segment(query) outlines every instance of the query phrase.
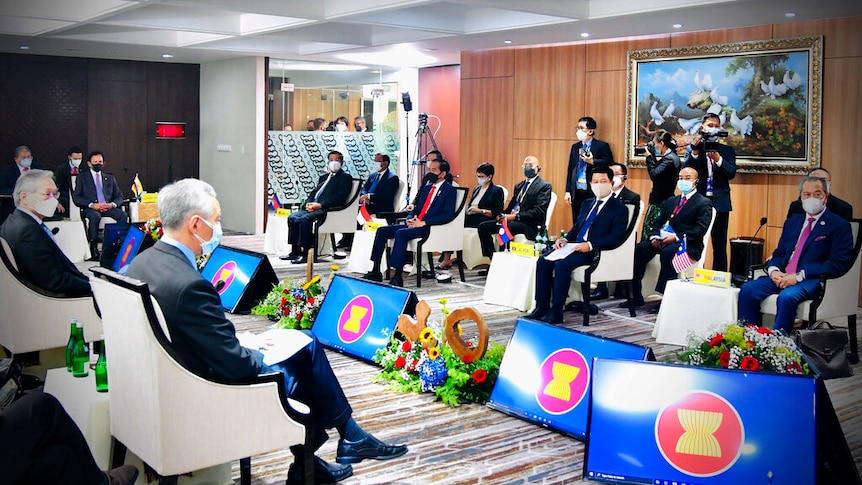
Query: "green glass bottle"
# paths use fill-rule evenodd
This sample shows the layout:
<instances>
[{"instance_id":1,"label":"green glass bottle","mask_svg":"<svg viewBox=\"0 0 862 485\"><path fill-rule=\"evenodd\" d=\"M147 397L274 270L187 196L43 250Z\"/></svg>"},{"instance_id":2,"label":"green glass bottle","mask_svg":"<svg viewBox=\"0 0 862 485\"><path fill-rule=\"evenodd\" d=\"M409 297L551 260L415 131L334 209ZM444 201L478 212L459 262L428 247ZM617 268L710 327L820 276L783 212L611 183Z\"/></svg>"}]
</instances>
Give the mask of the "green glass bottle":
<instances>
[{"instance_id":1,"label":"green glass bottle","mask_svg":"<svg viewBox=\"0 0 862 485\"><path fill-rule=\"evenodd\" d=\"M72 372L72 353L82 333L82 326L79 325L76 319L72 319L70 326L70 335L65 352L65 360L67 371Z\"/></svg>"},{"instance_id":2,"label":"green glass bottle","mask_svg":"<svg viewBox=\"0 0 862 485\"><path fill-rule=\"evenodd\" d=\"M90 355L88 343L82 338L76 346L75 346L72 357L73 365L72 372L74 377L86 377L89 373L89 365Z\"/></svg>"},{"instance_id":3,"label":"green glass bottle","mask_svg":"<svg viewBox=\"0 0 862 485\"><path fill-rule=\"evenodd\" d=\"M102 338L100 346L101 350L96 364L95 371L96 388L97 392L108 392L108 383L107 368L104 337Z\"/></svg>"}]
</instances>

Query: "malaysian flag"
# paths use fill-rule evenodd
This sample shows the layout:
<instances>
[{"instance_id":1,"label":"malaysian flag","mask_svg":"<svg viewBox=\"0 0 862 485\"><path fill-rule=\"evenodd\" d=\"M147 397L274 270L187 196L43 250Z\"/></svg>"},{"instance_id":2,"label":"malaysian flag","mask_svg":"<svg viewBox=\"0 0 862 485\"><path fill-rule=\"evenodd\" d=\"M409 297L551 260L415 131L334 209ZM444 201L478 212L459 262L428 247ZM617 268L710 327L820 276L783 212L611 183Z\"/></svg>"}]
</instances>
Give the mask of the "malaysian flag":
<instances>
[{"instance_id":1,"label":"malaysian flag","mask_svg":"<svg viewBox=\"0 0 862 485\"><path fill-rule=\"evenodd\" d=\"M677 273L683 272L696 263L688 256L686 249L686 237L684 236L677 251L675 255L672 259L672 263L674 268Z\"/></svg>"}]
</instances>

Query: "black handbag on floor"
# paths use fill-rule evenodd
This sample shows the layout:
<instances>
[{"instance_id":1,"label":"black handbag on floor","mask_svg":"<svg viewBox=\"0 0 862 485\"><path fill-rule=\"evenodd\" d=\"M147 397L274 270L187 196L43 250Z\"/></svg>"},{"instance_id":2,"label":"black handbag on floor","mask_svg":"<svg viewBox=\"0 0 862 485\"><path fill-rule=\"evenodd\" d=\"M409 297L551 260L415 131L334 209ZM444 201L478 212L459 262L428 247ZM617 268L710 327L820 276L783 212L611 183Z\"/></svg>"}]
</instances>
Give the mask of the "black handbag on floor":
<instances>
[{"instance_id":1,"label":"black handbag on floor","mask_svg":"<svg viewBox=\"0 0 862 485\"><path fill-rule=\"evenodd\" d=\"M846 346L849 340L847 330L843 328L836 328L825 321L821 321L806 329L797 330L796 343L799 348L808 358L821 374L824 380L852 376L852 371L846 351Z\"/></svg>"}]
</instances>

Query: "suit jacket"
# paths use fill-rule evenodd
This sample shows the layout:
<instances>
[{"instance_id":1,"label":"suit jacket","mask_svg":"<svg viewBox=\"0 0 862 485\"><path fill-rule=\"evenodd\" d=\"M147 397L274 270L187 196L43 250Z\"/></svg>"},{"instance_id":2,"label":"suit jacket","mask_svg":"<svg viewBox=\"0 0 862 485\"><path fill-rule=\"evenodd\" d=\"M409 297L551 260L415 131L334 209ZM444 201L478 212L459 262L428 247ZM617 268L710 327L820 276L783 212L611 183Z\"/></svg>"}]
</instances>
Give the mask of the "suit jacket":
<instances>
[{"instance_id":1,"label":"suit jacket","mask_svg":"<svg viewBox=\"0 0 862 485\"><path fill-rule=\"evenodd\" d=\"M618 197L623 203L627 204L631 204L637 206L640 204L641 199L640 195L631 190L624 186L620 192Z\"/></svg>"},{"instance_id":2,"label":"suit jacket","mask_svg":"<svg viewBox=\"0 0 862 485\"><path fill-rule=\"evenodd\" d=\"M366 203L366 209L372 214L378 214L381 212L394 212L394 207L395 203L394 198L398 190L400 183L400 178L390 170L388 170L382 175L378 172L371 174L363 186L360 193L361 195L370 194L371 198ZM372 192L371 188L374 182L377 178L381 178Z\"/></svg>"},{"instance_id":3,"label":"suit jacket","mask_svg":"<svg viewBox=\"0 0 862 485\"><path fill-rule=\"evenodd\" d=\"M646 162L649 176L653 184L649 197L649 203L655 205L659 205L668 198L673 196L675 191L679 173L681 168L681 162L678 156L675 152L671 151L658 160L654 155L647 155Z\"/></svg>"},{"instance_id":4,"label":"suit jacket","mask_svg":"<svg viewBox=\"0 0 862 485\"><path fill-rule=\"evenodd\" d=\"M851 228L849 222L831 212L827 208L815 224L800 253L797 269L804 270L806 279L818 278L822 275L834 275L839 274L846 270L852 262L854 242ZM766 266L775 266L784 271L793 252L804 223L807 224L807 216L794 215L785 221L781 236L778 245Z\"/></svg>"},{"instance_id":5,"label":"suit jacket","mask_svg":"<svg viewBox=\"0 0 862 485\"><path fill-rule=\"evenodd\" d=\"M853 206L847 202L840 199L836 196L830 194L827 200L826 208L834 214L839 216L848 221L850 221L853 217ZM797 199L790 204L787 216L788 219L795 215L805 215L805 211L802 207L801 200Z\"/></svg>"},{"instance_id":6,"label":"suit jacket","mask_svg":"<svg viewBox=\"0 0 862 485\"><path fill-rule=\"evenodd\" d=\"M67 212L63 216L67 218L69 217L70 200L72 189L73 191L71 179L72 177L70 164L68 160L54 168L54 176L57 187L59 191L59 203L63 205ZM79 167L79 174L81 170Z\"/></svg>"},{"instance_id":7,"label":"suit jacket","mask_svg":"<svg viewBox=\"0 0 862 485\"><path fill-rule=\"evenodd\" d=\"M586 241L590 242L594 251L599 251L619 245L625 237L628 223L628 210L625 203L619 198L610 197L598 213L590 226ZM596 200L594 197L583 201L576 223L565 237L569 241L576 241L578 235Z\"/></svg>"},{"instance_id":8,"label":"suit jacket","mask_svg":"<svg viewBox=\"0 0 862 485\"><path fill-rule=\"evenodd\" d=\"M15 185L21 173L17 164L13 161L10 165L6 165L0 172L0 194L12 195ZM47 169L41 164L34 161L31 165L30 169Z\"/></svg>"},{"instance_id":9,"label":"suit jacket","mask_svg":"<svg viewBox=\"0 0 862 485\"><path fill-rule=\"evenodd\" d=\"M452 220L455 216L457 191L451 184L444 182L439 187L439 192L432 201L423 219L429 225L435 225L444 224ZM421 187L413 209L408 215L408 219L419 215L432 186L432 184L426 184Z\"/></svg>"},{"instance_id":10,"label":"suit jacket","mask_svg":"<svg viewBox=\"0 0 862 485\"><path fill-rule=\"evenodd\" d=\"M146 282L162 310L171 338L170 346L176 353L178 360L192 371L212 380L223 382L241 382L259 374L264 367L262 353L240 346L233 323L226 318L219 295L211 283L203 278L179 249L158 240L153 247L140 253L132 262L127 272L128 276Z\"/></svg>"},{"instance_id":11,"label":"suit jacket","mask_svg":"<svg viewBox=\"0 0 862 485\"><path fill-rule=\"evenodd\" d=\"M580 162L580 156L579 151L584 144L580 141L573 144L571 148L570 153L567 171L567 179L565 191L573 195L577 187L577 169ZM607 167L614 162L613 154L608 143L598 139L592 138L590 149L594 159L593 167ZM588 165L586 171L587 183L589 183L591 177L592 167Z\"/></svg>"},{"instance_id":12,"label":"suit jacket","mask_svg":"<svg viewBox=\"0 0 862 485\"><path fill-rule=\"evenodd\" d=\"M541 177L537 176L528 188L520 205L517 220L527 225L528 228L534 228L538 226L544 226L548 207L550 203L552 190L551 184L543 180ZM503 213L511 213L514 209L519 195L524 185L527 181L523 180L515 185L512 198ZM525 231L525 236L531 239L536 235Z\"/></svg>"},{"instance_id":13,"label":"suit jacket","mask_svg":"<svg viewBox=\"0 0 862 485\"><path fill-rule=\"evenodd\" d=\"M685 237L687 254L695 261L701 257L704 246L704 237L712 218L712 202L706 197L698 193L694 193L682 209L674 217L673 212L680 201L681 195L674 196L666 200L662 205L661 215L649 237L659 236L660 230L668 221L680 241Z\"/></svg>"},{"instance_id":14,"label":"suit jacket","mask_svg":"<svg viewBox=\"0 0 862 485\"><path fill-rule=\"evenodd\" d=\"M88 278L78 270L64 254L49 235L35 219L21 210L15 210L0 227L0 235L9 243L21 274L26 280L37 287L52 293L70 296L88 296L92 294Z\"/></svg>"},{"instance_id":15,"label":"suit jacket","mask_svg":"<svg viewBox=\"0 0 862 485\"><path fill-rule=\"evenodd\" d=\"M734 178L736 173L735 154L735 149L728 145L718 144L718 152L723 160L721 166L713 165L713 192L712 201L717 212L728 212L732 211L729 180ZM696 169L698 173L697 192L703 195L707 195L708 166L706 154L701 152L698 157L692 157L691 146L686 151L684 166L690 166Z\"/></svg>"},{"instance_id":16,"label":"suit jacket","mask_svg":"<svg viewBox=\"0 0 862 485\"><path fill-rule=\"evenodd\" d=\"M503 188L490 182L483 196L478 202L478 208L488 210L495 216L503 212L504 197ZM468 206L472 204L473 201L478 194L481 187L477 185L473 190L471 196Z\"/></svg>"},{"instance_id":17,"label":"suit jacket","mask_svg":"<svg viewBox=\"0 0 862 485\"><path fill-rule=\"evenodd\" d=\"M342 170L333 175L317 202L321 204L323 210L327 210L333 207L343 206L344 204L352 194L352 177L347 173ZM319 178L318 185L309 194L308 201L312 201L326 180L331 175L325 174Z\"/></svg>"},{"instance_id":18,"label":"suit jacket","mask_svg":"<svg viewBox=\"0 0 862 485\"><path fill-rule=\"evenodd\" d=\"M72 194L72 197L78 207L85 208L90 204L98 202L96 187L91 170L84 170L79 172L76 183L76 186ZM98 173L102 179L103 191L106 203L114 203L118 208L123 204L123 195L114 176L103 172Z\"/></svg>"}]
</instances>

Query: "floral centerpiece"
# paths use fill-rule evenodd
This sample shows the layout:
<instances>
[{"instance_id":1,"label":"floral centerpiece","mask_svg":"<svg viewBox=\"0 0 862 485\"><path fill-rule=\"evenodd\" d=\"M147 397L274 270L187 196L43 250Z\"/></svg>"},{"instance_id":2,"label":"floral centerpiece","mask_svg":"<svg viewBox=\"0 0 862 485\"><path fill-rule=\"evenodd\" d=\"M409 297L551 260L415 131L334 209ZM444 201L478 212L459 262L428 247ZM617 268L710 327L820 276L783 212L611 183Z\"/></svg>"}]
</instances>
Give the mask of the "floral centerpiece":
<instances>
[{"instance_id":1,"label":"floral centerpiece","mask_svg":"<svg viewBox=\"0 0 862 485\"><path fill-rule=\"evenodd\" d=\"M160 219L149 219L139 228L154 241L158 241L162 237L163 233L162 223L161 223Z\"/></svg>"},{"instance_id":2,"label":"floral centerpiece","mask_svg":"<svg viewBox=\"0 0 862 485\"><path fill-rule=\"evenodd\" d=\"M782 333L777 333L757 325L731 323L704 338L693 335L689 336L689 346L678 355L679 360L684 363L695 366L795 374L810 374L811 370L791 338Z\"/></svg>"},{"instance_id":3,"label":"floral centerpiece","mask_svg":"<svg viewBox=\"0 0 862 485\"><path fill-rule=\"evenodd\" d=\"M316 275L310 281L304 281L297 279L286 279L276 286L255 306L251 310L252 314L266 316L276 322L276 327L290 329L307 329L311 328L323 302L326 292L326 288L320 276ZM336 265L331 265L332 275L340 268Z\"/></svg>"},{"instance_id":4,"label":"floral centerpiece","mask_svg":"<svg viewBox=\"0 0 862 485\"><path fill-rule=\"evenodd\" d=\"M447 317L451 312L445 306L447 300L443 298L439 300L442 305L443 321L439 322L430 321L414 341L398 331L394 334L385 348L379 350L373 359L384 368L373 380L386 383L388 388L401 392L434 392L439 399L449 406L458 407L462 401L486 403L497 377L505 348L493 342L488 345L485 353L477 358L470 353L460 351L462 346L453 346L447 337L445 329ZM476 349L482 336L461 340L464 331L459 324L454 324L457 337L467 349Z\"/></svg>"}]
</instances>

